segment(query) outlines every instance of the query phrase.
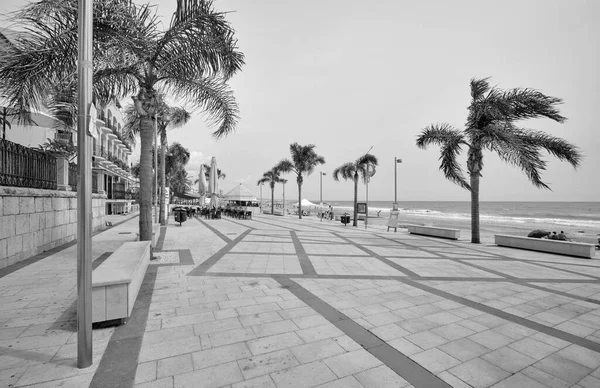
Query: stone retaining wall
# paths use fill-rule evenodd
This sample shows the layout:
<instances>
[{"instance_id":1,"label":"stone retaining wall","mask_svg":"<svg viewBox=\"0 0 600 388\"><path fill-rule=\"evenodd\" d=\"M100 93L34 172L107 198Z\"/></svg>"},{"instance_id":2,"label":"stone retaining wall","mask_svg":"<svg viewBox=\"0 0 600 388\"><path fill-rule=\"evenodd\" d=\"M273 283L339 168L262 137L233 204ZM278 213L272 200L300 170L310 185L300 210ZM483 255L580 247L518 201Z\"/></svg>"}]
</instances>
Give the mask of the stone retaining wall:
<instances>
[{"instance_id":1,"label":"stone retaining wall","mask_svg":"<svg viewBox=\"0 0 600 388\"><path fill-rule=\"evenodd\" d=\"M77 227L77 192L5 187L0 187L0 269L24 260L35 255L76 239ZM102 194L92 194L93 228L94 232L104 228L105 204L106 196Z\"/></svg>"}]
</instances>

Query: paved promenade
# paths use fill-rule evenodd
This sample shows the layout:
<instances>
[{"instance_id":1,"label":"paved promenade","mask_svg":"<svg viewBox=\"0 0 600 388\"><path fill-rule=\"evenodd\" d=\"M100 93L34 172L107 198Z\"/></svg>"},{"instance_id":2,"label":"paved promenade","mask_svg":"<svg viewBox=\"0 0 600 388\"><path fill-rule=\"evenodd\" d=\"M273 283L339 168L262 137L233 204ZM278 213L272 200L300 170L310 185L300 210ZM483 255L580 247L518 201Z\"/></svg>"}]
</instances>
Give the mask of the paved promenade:
<instances>
[{"instance_id":1,"label":"paved promenade","mask_svg":"<svg viewBox=\"0 0 600 388\"><path fill-rule=\"evenodd\" d=\"M181 226L172 223L161 229L156 260L150 265L132 315L126 325L94 330L94 366L81 370L76 368L75 300L76 294L75 245L48 252L19 266L0 270L0 387L128 387L145 388L198 387L259 388L310 387L345 388L434 387L600 387L600 260L583 259L408 235L403 229L397 233L348 227L333 222L264 215L251 220L218 220L190 219ZM123 242L136 239L137 216L93 237L93 255L97 265Z\"/></svg>"}]
</instances>

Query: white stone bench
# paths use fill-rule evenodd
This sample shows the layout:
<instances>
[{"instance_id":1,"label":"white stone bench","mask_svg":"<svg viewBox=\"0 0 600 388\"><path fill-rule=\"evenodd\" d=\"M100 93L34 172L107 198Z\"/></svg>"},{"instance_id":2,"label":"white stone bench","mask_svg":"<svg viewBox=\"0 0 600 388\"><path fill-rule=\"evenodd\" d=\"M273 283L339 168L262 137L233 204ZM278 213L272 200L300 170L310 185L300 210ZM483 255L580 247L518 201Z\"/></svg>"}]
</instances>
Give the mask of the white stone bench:
<instances>
[{"instance_id":1,"label":"white stone bench","mask_svg":"<svg viewBox=\"0 0 600 388\"><path fill-rule=\"evenodd\" d=\"M126 242L120 247L92 272L92 322L98 322L126 318L130 316L150 260L150 240L141 242Z\"/></svg>"},{"instance_id":2,"label":"white stone bench","mask_svg":"<svg viewBox=\"0 0 600 388\"><path fill-rule=\"evenodd\" d=\"M526 237L506 235L495 235L495 244L501 246L552 253L564 255L591 258L595 255L595 249L594 245L590 244L575 242Z\"/></svg>"},{"instance_id":3,"label":"white stone bench","mask_svg":"<svg viewBox=\"0 0 600 388\"><path fill-rule=\"evenodd\" d=\"M410 234L414 234L445 238L457 240L460 236L460 229L454 229L435 227L410 225L412 226L407 226L408 231Z\"/></svg>"}]
</instances>

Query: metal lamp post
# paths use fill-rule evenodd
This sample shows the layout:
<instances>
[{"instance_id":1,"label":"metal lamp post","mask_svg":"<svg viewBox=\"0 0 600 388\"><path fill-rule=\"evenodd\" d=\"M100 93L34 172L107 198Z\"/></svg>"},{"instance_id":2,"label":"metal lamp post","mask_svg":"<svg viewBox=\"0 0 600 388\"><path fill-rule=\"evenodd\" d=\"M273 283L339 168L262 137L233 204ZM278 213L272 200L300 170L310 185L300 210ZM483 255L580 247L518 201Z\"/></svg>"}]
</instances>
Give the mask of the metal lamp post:
<instances>
[{"instance_id":1,"label":"metal lamp post","mask_svg":"<svg viewBox=\"0 0 600 388\"><path fill-rule=\"evenodd\" d=\"M262 191L263 183L261 183L260 186L260 198L259 213L263 214L262 213L262 206L263 202L262 195Z\"/></svg>"},{"instance_id":2,"label":"metal lamp post","mask_svg":"<svg viewBox=\"0 0 600 388\"><path fill-rule=\"evenodd\" d=\"M394 176L395 180L394 199L393 210L398 210L397 195L397 165L398 163L402 163L402 159L398 159L396 156L394 159Z\"/></svg>"},{"instance_id":3,"label":"metal lamp post","mask_svg":"<svg viewBox=\"0 0 600 388\"><path fill-rule=\"evenodd\" d=\"M77 362L78 368L88 368L92 363L92 262L91 258L92 248L91 234L92 224L92 184L90 138L89 130L90 106L92 102L92 44L93 32L92 28L93 4L92 0L79 0L78 5L78 91L77 135L78 145L78 153L77 157L78 165L77 220Z\"/></svg>"},{"instance_id":4,"label":"metal lamp post","mask_svg":"<svg viewBox=\"0 0 600 388\"><path fill-rule=\"evenodd\" d=\"M366 198L367 208L365 214L365 229L367 229L368 219L368 185L370 178L370 165L368 161L367 164L367 170L366 189ZM371 146L370 148L365 155L369 153L372 149L375 146Z\"/></svg>"},{"instance_id":5,"label":"metal lamp post","mask_svg":"<svg viewBox=\"0 0 600 388\"><path fill-rule=\"evenodd\" d=\"M323 196L322 183L322 179L325 174L326 176L326 173L322 172L320 172L320 205L322 208L323 204Z\"/></svg>"},{"instance_id":6,"label":"metal lamp post","mask_svg":"<svg viewBox=\"0 0 600 388\"><path fill-rule=\"evenodd\" d=\"M157 223L158 221L158 192L157 159L157 148L158 150L157 141L157 112L155 112L154 123L154 165L155 195L154 208L155 214L155 218L154 222Z\"/></svg>"},{"instance_id":7,"label":"metal lamp post","mask_svg":"<svg viewBox=\"0 0 600 388\"><path fill-rule=\"evenodd\" d=\"M283 216L285 216L285 183L287 183L287 180L285 179L282 180L283 188Z\"/></svg>"}]
</instances>

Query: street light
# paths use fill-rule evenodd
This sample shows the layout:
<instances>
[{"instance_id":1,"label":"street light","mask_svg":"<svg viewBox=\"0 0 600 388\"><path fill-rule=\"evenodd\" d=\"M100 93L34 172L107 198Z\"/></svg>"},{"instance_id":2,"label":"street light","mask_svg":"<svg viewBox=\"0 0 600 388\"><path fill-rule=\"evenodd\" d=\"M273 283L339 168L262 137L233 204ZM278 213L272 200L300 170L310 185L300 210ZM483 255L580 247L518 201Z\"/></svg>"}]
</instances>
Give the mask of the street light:
<instances>
[{"instance_id":1,"label":"street light","mask_svg":"<svg viewBox=\"0 0 600 388\"><path fill-rule=\"evenodd\" d=\"M367 170L366 189L366 201L367 207L365 215L365 229L367 229L368 219L368 185L370 178L370 165L368 161L367 162ZM372 149L375 146L371 146L369 150L367 151L365 155L369 154L369 153Z\"/></svg>"},{"instance_id":2,"label":"street light","mask_svg":"<svg viewBox=\"0 0 600 388\"><path fill-rule=\"evenodd\" d=\"M398 163L402 163L402 159L398 159L396 156L394 159L394 166L395 174L394 172L395 182L394 198L393 210L398 210L397 195L397 165Z\"/></svg>"},{"instance_id":3,"label":"street light","mask_svg":"<svg viewBox=\"0 0 600 388\"><path fill-rule=\"evenodd\" d=\"M262 196L262 191L263 183L260 183L260 198L259 213L262 213L262 201L263 203Z\"/></svg>"},{"instance_id":4,"label":"street light","mask_svg":"<svg viewBox=\"0 0 600 388\"><path fill-rule=\"evenodd\" d=\"M326 173L322 172L320 172L320 204L321 208L323 205L322 184L322 179L325 174L326 176Z\"/></svg>"}]
</instances>

